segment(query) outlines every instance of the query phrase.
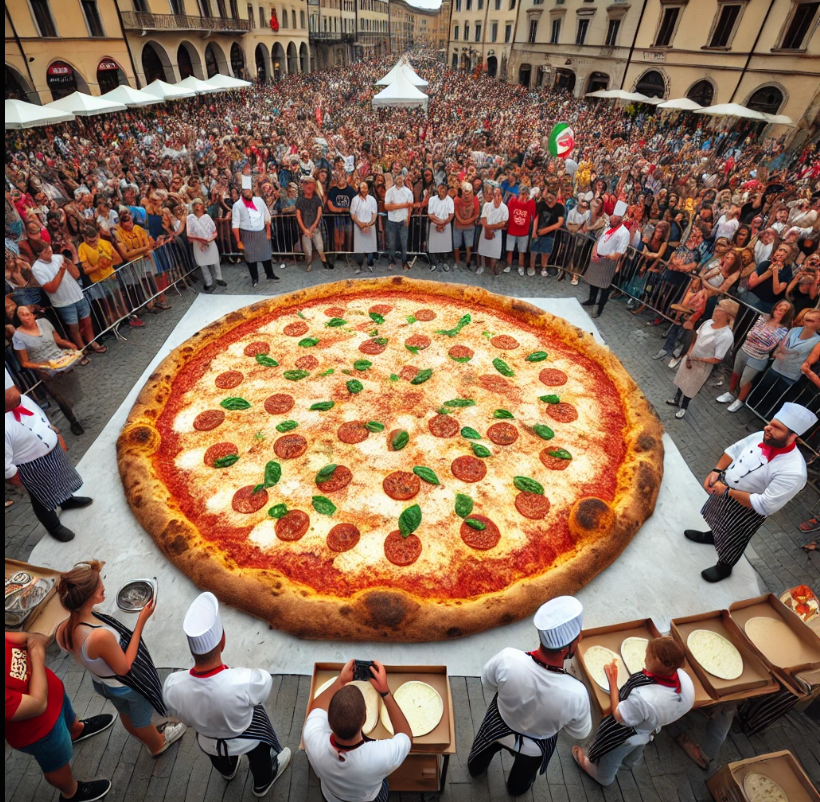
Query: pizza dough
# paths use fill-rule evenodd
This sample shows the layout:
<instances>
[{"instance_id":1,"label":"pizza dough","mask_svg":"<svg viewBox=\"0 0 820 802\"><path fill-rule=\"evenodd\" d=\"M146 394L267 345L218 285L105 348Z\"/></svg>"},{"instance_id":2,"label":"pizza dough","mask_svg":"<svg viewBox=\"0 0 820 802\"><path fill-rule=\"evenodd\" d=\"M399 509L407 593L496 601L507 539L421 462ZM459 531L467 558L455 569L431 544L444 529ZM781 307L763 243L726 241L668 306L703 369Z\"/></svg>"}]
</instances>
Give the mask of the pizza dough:
<instances>
[{"instance_id":1,"label":"pizza dough","mask_svg":"<svg viewBox=\"0 0 820 802\"><path fill-rule=\"evenodd\" d=\"M707 672L720 679L728 681L737 679L743 672L744 668L742 656L735 646L723 636L710 630L695 630L687 637L687 645L694 658Z\"/></svg>"},{"instance_id":2,"label":"pizza dough","mask_svg":"<svg viewBox=\"0 0 820 802\"><path fill-rule=\"evenodd\" d=\"M749 619L745 625L745 632L754 645L758 648L770 663L781 668L797 664L804 650L803 643L788 625L784 621L767 617L760 616Z\"/></svg>"},{"instance_id":3,"label":"pizza dough","mask_svg":"<svg viewBox=\"0 0 820 802\"><path fill-rule=\"evenodd\" d=\"M610 664L613 660L617 661L619 672L619 682L624 669L623 662L619 656L608 648L598 645L593 645L586 650L583 655L583 661L589 677L601 688L608 693L610 689L609 682L604 671L604 666Z\"/></svg>"},{"instance_id":4,"label":"pizza dough","mask_svg":"<svg viewBox=\"0 0 820 802\"><path fill-rule=\"evenodd\" d=\"M420 737L433 731L440 723L444 710L444 704L440 695L433 687L426 683L418 681L409 681L400 686L393 695L395 701L407 719L414 737ZM395 733L386 707L383 704L380 715L381 722L391 735Z\"/></svg>"},{"instance_id":5,"label":"pizza dough","mask_svg":"<svg viewBox=\"0 0 820 802\"><path fill-rule=\"evenodd\" d=\"M365 724L362 731L365 735L369 735L378 724L380 707L382 703L379 695L370 682L364 681L353 681L347 684L355 686L361 691L364 697L366 708L366 717ZM314 694L314 699L331 686L336 679L336 676L327 680Z\"/></svg>"},{"instance_id":6,"label":"pizza dough","mask_svg":"<svg viewBox=\"0 0 820 802\"><path fill-rule=\"evenodd\" d=\"M630 675L640 672L645 668L646 651L649 644L648 640L644 638L634 637L629 637L623 641L620 651L627 669Z\"/></svg>"},{"instance_id":7,"label":"pizza dough","mask_svg":"<svg viewBox=\"0 0 820 802\"><path fill-rule=\"evenodd\" d=\"M743 784L743 789L746 796L750 802L788 802L788 798L782 787L768 776L758 773L748 773L744 779Z\"/></svg>"}]
</instances>

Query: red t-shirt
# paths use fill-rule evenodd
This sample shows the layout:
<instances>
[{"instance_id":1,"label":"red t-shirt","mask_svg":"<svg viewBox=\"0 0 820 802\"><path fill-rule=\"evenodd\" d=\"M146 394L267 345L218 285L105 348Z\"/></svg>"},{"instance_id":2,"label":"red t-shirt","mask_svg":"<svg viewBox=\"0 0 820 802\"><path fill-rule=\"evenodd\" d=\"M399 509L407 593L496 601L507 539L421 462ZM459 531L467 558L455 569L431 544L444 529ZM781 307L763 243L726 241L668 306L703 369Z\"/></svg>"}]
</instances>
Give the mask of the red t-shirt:
<instances>
[{"instance_id":1,"label":"red t-shirt","mask_svg":"<svg viewBox=\"0 0 820 802\"><path fill-rule=\"evenodd\" d=\"M509 214L509 221L507 230L508 236L526 236L530 234L532 221L535 214L535 203L531 200L523 201L512 195L507 203Z\"/></svg>"},{"instance_id":2,"label":"red t-shirt","mask_svg":"<svg viewBox=\"0 0 820 802\"><path fill-rule=\"evenodd\" d=\"M463 198L457 196L454 200L455 222L455 227L459 229L471 228L475 224L475 220L471 223L467 224L465 221L469 220L470 218L479 214L479 204L477 196L473 195L472 202L468 204Z\"/></svg>"},{"instance_id":3,"label":"red t-shirt","mask_svg":"<svg viewBox=\"0 0 820 802\"><path fill-rule=\"evenodd\" d=\"M61 680L50 670L46 668L48 693L47 709L37 717L14 722L10 721L19 707L23 695L28 693L31 674L29 656L27 650L12 643L6 637L5 644L5 737L8 744L15 749L28 746L43 738L51 732L62 710L65 690Z\"/></svg>"}]
</instances>

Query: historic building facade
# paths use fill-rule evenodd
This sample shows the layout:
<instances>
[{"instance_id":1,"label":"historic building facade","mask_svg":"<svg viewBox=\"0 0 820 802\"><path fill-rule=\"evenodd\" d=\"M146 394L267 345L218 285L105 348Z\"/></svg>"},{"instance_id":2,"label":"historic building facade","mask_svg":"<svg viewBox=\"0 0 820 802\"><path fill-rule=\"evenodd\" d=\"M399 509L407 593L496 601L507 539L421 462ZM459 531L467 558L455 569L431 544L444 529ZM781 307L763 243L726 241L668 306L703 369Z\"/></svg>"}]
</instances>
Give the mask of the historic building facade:
<instances>
[{"instance_id":1,"label":"historic building facade","mask_svg":"<svg viewBox=\"0 0 820 802\"><path fill-rule=\"evenodd\" d=\"M480 65L489 75L501 79L509 78L509 65L515 38L516 25L521 12L521 3L525 0L451 0L450 24L447 63L454 69L473 70Z\"/></svg>"}]
</instances>

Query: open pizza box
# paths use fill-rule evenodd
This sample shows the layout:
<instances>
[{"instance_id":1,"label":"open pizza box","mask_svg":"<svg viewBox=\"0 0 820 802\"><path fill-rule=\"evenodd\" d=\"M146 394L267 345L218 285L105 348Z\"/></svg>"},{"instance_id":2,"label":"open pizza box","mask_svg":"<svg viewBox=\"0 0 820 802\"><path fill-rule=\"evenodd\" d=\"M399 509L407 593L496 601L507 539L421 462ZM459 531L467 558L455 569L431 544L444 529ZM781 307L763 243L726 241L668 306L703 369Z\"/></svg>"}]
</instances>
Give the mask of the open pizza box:
<instances>
[{"instance_id":1,"label":"open pizza box","mask_svg":"<svg viewBox=\"0 0 820 802\"><path fill-rule=\"evenodd\" d=\"M49 581L53 584L41 601L17 627L7 619L6 624L6 629L30 632L44 635L51 641L59 624L68 618L68 613L62 605L55 590L61 574L53 569L36 566L24 562L5 558L5 580L19 572L29 573L32 577Z\"/></svg>"},{"instance_id":2,"label":"open pizza box","mask_svg":"<svg viewBox=\"0 0 820 802\"><path fill-rule=\"evenodd\" d=\"M786 795L788 802L820 802L820 796L803 768L790 751L779 751L727 764L706 781L707 788L716 802L755 802L754 798L746 792L747 777L754 774L763 775L777 783Z\"/></svg>"},{"instance_id":3,"label":"open pizza box","mask_svg":"<svg viewBox=\"0 0 820 802\"><path fill-rule=\"evenodd\" d=\"M820 637L800 619L799 615L788 609L773 593L734 603L729 606L730 617L744 635L755 652L769 669L785 684L802 694L809 693L812 685L820 682L817 670L820 666ZM762 628L755 641L746 628L751 619L764 619L774 622L771 633ZM815 674L815 682L810 681Z\"/></svg>"},{"instance_id":4,"label":"open pizza box","mask_svg":"<svg viewBox=\"0 0 820 802\"><path fill-rule=\"evenodd\" d=\"M743 699L775 692L780 687L763 661L755 652L731 617L728 610L703 613L671 620L671 633L683 647L689 664L699 678L705 689L716 700L725 701ZM716 633L731 642L739 652L743 661L743 671L737 679L731 680L721 679L706 671L696 660L687 643L689 635L696 630L708 630Z\"/></svg>"}]
</instances>

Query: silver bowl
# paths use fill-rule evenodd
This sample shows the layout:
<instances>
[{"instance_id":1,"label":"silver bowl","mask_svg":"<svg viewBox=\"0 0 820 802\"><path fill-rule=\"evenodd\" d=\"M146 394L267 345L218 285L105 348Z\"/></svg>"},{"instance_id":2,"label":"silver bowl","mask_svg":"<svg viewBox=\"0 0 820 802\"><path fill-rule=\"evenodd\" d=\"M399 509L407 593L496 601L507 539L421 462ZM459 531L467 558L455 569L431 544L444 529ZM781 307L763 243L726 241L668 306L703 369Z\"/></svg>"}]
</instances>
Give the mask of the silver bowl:
<instances>
[{"instance_id":1,"label":"silver bowl","mask_svg":"<svg viewBox=\"0 0 820 802\"><path fill-rule=\"evenodd\" d=\"M127 613L138 613L151 601L156 597L158 584L156 578L151 579L138 579L129 581L120 587L116 595L116 603L119 609Z\"/></svg>"}]
</instances>

